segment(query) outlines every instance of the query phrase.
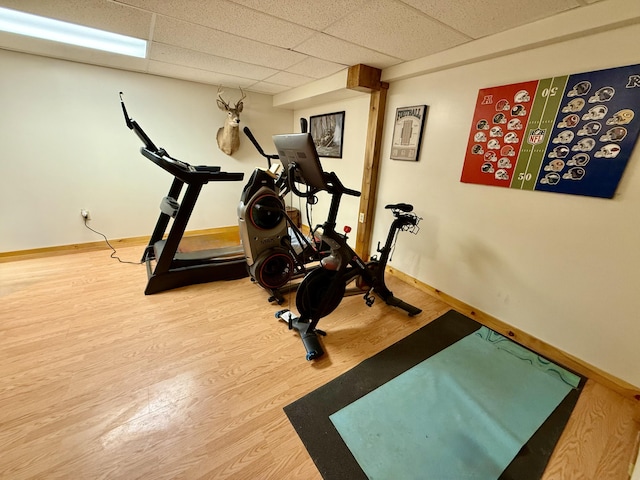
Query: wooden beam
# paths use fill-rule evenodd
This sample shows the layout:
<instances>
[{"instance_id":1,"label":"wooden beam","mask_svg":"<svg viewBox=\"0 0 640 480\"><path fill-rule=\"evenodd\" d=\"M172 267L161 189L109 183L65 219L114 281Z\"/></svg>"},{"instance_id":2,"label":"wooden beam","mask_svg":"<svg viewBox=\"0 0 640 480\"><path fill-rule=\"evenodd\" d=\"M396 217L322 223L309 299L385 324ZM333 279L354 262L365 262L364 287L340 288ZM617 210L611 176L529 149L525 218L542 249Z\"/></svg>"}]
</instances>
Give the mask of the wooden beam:
<instances>
[{"instance_id":1,"label":"wooden beam","mask_svg":"<svg viewBox=\"0 0 640 480\"><path fill-rule=\"evenodd\" d=\"M380 76L381 78L381 70L376 68L361 64L357 64L349 68L347 76L347 88L350 89L368 93L374 91L380 90L381 86Z\"/></svg>"},{"instance_id":2,"label":"wooden beam","mask_svg":"<svg viewBox=\"0 0 640 480\"><path fill-rule=\"evenodd\" d=\"M347 79L347 88L371 93L364 164L359 211L358 226L355 248L356 253L366 261L369 257L376 199L383 127L387 93L389 84L380 81L381 70L361 64L349 68Z\"/></svg>"}]
</instances>

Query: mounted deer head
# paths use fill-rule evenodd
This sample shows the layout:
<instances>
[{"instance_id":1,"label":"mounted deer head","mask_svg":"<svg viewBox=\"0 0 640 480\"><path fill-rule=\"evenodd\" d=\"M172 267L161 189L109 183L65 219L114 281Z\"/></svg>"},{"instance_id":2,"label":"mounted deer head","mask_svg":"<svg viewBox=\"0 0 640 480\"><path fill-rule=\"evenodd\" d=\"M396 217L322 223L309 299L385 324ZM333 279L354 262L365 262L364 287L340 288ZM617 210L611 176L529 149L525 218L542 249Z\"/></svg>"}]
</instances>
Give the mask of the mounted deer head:
<instances>
[{"instance_id":1,"label":"mounted deer head","mask_svg":"<svg viewBox=\"0 0 640 480\"><path fill-rule=\"evenodd\" d=\"M240 87L242 96L235 104L232 108L222 97L222 87L218 87L218 95L217 104L219 108L227 113L227 117L225 121L224 126L217 130L217 142L220 149L227 155L232 155L239 148L240 142L239 130L240 118L240 114L243 109L243 101L246 96Z\"/></svg>"}]
</instances>

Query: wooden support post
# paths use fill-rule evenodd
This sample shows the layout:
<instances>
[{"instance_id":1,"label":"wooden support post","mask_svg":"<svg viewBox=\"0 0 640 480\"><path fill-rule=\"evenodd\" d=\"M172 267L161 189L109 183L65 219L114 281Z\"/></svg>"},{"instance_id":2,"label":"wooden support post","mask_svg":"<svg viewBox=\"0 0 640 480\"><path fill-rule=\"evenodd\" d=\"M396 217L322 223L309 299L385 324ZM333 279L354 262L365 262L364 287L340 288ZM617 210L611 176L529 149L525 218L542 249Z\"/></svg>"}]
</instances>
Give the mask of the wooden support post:
<instances>
[{"instance_id":1,"label":"wooden support post","mask_svg":"<svg viewBox=\"0 0 640 480\"><path fill-rule=\"evenodd\" d=\"M358 219L358 225L355 249L356 253L366 261L369 257L373 226L373 221L376 199L383 127L387 93L389 85L380 81L381 70L361 64L350 67L347 76L347 88L371 93L363 174Z\"/></svg>"}]
</instances>

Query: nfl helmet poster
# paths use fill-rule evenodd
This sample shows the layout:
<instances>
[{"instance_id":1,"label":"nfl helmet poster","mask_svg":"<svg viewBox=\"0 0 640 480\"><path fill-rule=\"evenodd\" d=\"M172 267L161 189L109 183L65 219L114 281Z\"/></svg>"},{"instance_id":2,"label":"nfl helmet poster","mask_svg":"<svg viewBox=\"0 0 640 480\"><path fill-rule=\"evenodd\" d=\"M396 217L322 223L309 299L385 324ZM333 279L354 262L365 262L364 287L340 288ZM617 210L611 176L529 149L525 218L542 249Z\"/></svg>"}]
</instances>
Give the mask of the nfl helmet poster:
<instances>
[{"instance_id":1,"label":"nfl helmet poster","mask_svg":"<svg viewBox=\"0 0 640 480\"><path fill-rule=\"evenodd\" d=\"M640 65L628 66L483 89L479 91L461 177L462 182L531 190L612 198L633 150L640 130Z\"/></svg>"}]
</instances>

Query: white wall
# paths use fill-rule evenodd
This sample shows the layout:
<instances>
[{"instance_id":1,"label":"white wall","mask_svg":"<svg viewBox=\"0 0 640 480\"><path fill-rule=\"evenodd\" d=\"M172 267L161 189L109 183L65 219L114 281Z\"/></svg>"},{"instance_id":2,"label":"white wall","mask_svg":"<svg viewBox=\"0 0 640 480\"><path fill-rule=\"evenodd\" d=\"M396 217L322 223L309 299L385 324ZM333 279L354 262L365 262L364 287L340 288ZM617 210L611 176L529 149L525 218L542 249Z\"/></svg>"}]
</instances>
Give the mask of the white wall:
<instances>
[{"instance_id":1,"label":"white wall","mask_svg":"<svg viewBox=\"0 0 640 480\"><path fill-rule=\"evenodd\" d=\"M125 125L117 93L122 90L129 113L143 128L157 145L166 148L173 156L193 164L219 165L228 172L245 172L245 181L256 166L266 166L266 160L259 156L247 138L241 133L241 149L230 158L218 149L214 136L226 117L216 106L217 87L22 54L0 50L0 101L1 109L0 144L2 149L0 185L5 203L0 212L0 251L15 251L43 247L99 241L100 237L86 229L80 216L80 208L90 209L92 219L89 224L112 239L151 235L158 216L160 200L168 191L173 177L139 154L141 142ZM236 209L244 182L218 182L205 185L188 227L192 230L237 225ZM267 151L273 151L271 134L291 131L292 111L272 108L272 96L249 93L245 100L241 126L248 125ZM239 91L226 86L225 99L235 101L239 98Z\"/></svg>"},{"instance_id":2,"label":"white wall","mask_svg":"<svg viewBox=\"0 0 640 480\"><path fill-rule=\"evenodd\" d=\"M640 387L640 363L636 360L640 335L640 297L637 292L640 281L640 227L636 224L640 207L640 147L636 146L614 198L608 199L518 190L460 183L460 177L478 89L524 81L640 63L640 51L629 44L629 39L640 38L640 26L636 25L529 51L392 83L389 91L376 220L383 218L383 204L398 201L412 202L423 219L419 236L400 235L393 261L394 266L409 275L633 384ZM394 111L398 107L424 103L430 106L419 162L402 162L389 160ZM376 221L373 238L381 238L386 228L385 222Z\"/></svg>"},{"instance_id":3,"label":"white wall","mask_svg":"<svg viewBox=\"0 0 640 480\"><path fill-rule=\"evenodd\" d=\"M324 170L328 172L335 172L338 177L347 188L360 191L361 187L368 119L369 95L363 95L343 101L325 104L321 106L297 110L294 112L295 126L295 131L300 131L299 119L304 117L308 120L310 116L345 111L345 118L342 158L335 158L321 157L321 163ZM342 232L344 226L349 225L352 229L348 239L355 245L358 223L358 210L360 201L358 197L343 195L341 201L336 224L336 231ZM322 224L327 217L330 203L330 196L325 192L318 192L318 203L313 208L312 227L318 224ZM289 197L287 201L298 208L303 212L303 223L307 224L305 204L298 199Z\"/></svg>"}]
</instances>

